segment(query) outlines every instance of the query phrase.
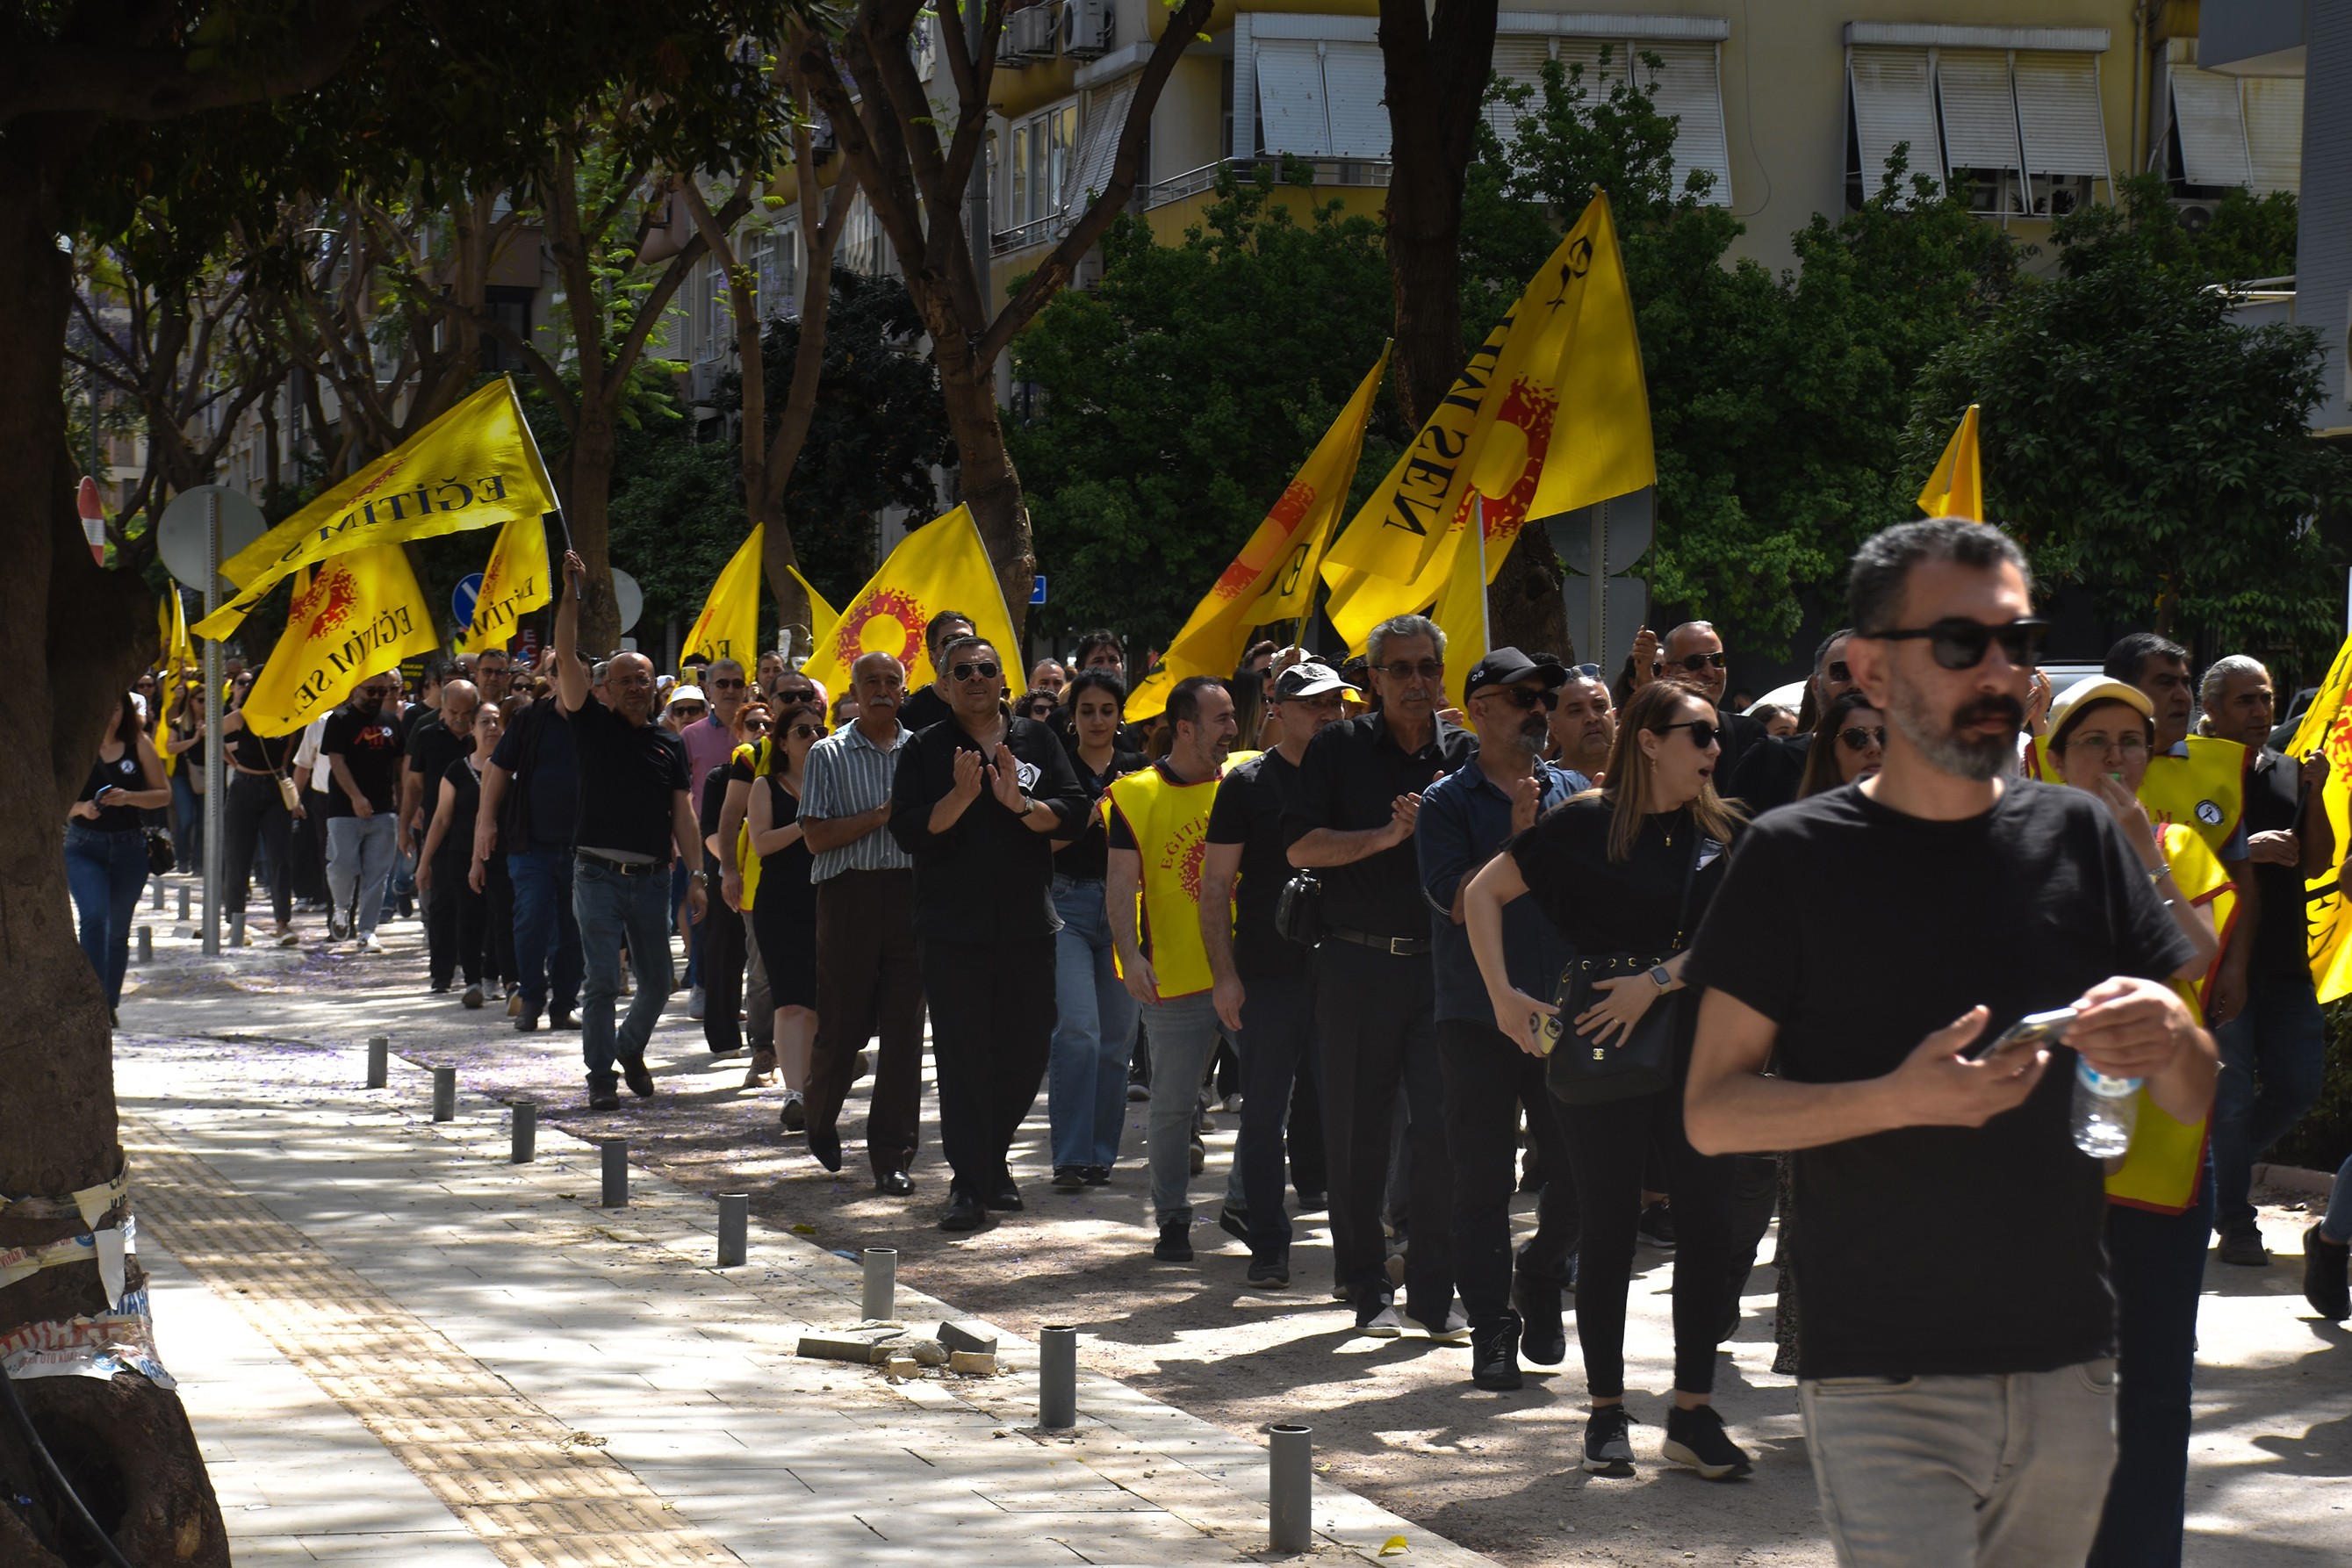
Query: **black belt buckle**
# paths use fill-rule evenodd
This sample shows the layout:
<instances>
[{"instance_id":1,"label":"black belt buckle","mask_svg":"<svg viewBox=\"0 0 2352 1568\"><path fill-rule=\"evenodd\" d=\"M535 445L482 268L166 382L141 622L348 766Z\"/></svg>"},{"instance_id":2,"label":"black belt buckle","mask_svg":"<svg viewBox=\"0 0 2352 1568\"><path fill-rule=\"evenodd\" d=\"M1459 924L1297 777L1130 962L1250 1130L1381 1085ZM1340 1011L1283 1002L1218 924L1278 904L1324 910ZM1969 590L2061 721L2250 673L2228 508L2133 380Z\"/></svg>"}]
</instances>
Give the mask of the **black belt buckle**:
<instances>
[{"instance_id":1,"label":"black belt buckle","mask_svg":"<svg viewBox=\"0 0 2352 1568\"><path fill-rule=\"evenodd\" d=\"M583 851L575 852L575 858L624 876L643 876L667 871L667 862L633 863Z\"/></svg>"}]
</instances>

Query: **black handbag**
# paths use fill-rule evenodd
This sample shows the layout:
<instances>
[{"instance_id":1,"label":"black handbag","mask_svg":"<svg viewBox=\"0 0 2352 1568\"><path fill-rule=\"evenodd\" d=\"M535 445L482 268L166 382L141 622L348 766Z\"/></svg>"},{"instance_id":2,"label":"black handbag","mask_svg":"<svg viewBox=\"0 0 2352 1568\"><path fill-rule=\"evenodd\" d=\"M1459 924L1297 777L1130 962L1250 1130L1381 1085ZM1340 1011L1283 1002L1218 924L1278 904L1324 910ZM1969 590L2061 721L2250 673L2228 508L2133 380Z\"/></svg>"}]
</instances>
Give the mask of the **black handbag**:
<instances>
[{"instance_id":1,"label":"black handbag","mask_svg":"<svg viewBox=\"0 0 2352 1568\"><path fill-rule=\"evenodd\" d=\"M1278 936L1308 947L1316 946L1323 933L1320 880L1310 871L1302 870L1295 874L1285 885L1277 898L1274 922Z\"/></svg>"},{"instance_id":2,"label":"black handbag","mask_svg":"<svg viewBox=\"0 0 2352 1568\"><path fill-rule=\"evenodd\" d=\"M1668 1089L1675 1082L1676 1048L1689 991L1681 989L1657 997L1630 1031L1607 1046L1577 1033L1574 1020L1595 1003L1597 982L1644 975L1682 950L1692 887L1705 835L1693 824L1691 855L1685 871L1673 942L1664 953L1642 954L1628 952L1583 955L1571 960L1561 972L1554 994L1559 1016L1542 1021L1554 1043L1546 1059L1546 1083L1552 1095L1564 1103L1584 1105L1607 1103Z\"/></svg>"},{"instance_id":3,"label":"black handbag","mask_svg":"<svg viewBox=\"0 0 2352 1568\"><path fill-rule=\"evenodd\" d=\"M170 832L163 829L149 827L143 829L149 873L155 876L165 875L174 870L176 864L176 849Z\"/></svg>"}]
</instances>

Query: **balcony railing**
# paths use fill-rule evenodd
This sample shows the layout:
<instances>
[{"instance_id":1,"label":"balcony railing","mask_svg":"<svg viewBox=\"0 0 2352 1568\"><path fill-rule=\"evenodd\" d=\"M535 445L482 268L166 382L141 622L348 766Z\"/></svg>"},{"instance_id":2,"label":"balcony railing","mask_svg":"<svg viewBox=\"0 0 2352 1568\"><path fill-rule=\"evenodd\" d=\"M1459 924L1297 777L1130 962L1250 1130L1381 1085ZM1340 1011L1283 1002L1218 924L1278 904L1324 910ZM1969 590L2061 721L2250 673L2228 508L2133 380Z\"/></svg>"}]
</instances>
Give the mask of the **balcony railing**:
<instances>
[{"instance_id":1,"label":"balcony railing","mask_svg":"<svg viewBox=\"0 0 2352 1568\"><path fill-rule=\"evenodd\" d=\"M1229 168L1239 179L1253 179L1261 167L1271 171L1279 182L1286 163L1302 163L1312 170L1312 183L1316 187L1344 186L1385 187L1391 180L1391 163L1387 160L1299 157L1272 154L1221 161L1142 187L1139 204L1146 211L1213 190L1221 174Z\"/></svg>"},{"instance_id":2,"label":"balcony railing","mask_svg":"<svg viewBox=\"0 0 2352 1568\"><path fill-rule=\"evenodd\" d=\"M1058 239L1072 225L1075 216L1066 211L1057 211L1039 219L1006 229L993 231L991 237L992 256L998 257L1051 243Z\"/></svg>"}]
</instances>

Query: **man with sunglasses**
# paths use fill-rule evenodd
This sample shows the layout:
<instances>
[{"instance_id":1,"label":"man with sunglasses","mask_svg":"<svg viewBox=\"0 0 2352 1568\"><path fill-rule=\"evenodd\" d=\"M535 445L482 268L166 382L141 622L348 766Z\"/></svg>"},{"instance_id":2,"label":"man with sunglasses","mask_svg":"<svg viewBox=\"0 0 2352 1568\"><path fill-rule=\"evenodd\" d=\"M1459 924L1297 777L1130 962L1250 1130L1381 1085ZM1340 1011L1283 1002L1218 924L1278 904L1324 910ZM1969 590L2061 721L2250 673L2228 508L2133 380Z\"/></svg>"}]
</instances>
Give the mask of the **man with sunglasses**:
<instances>
[{"instance_id":1,"label":"man with sunglasses","mask_svg":"<svg viewBox=\"0 0 2352 1568\"><path fill-rule=\"evenodd\" d=\"M1819 643L1807 691L1808 701L1798 733L1785 737L1766 737L1749 749L1723 793L1742 802L1751 817L1797 799L1812 741L1810 724L1841 695L1856 688L1845 653L1852 630L1841 627Z\"/></svg>"},{"instance_id":2,"label":"man with sunglasses","mask_svg":"<svg viewBox=\"0 0 2352 1568\"><path fill-rule=\"evenodd\" d=\"M1514 835L1531 827L1539 815L1591 786L1590 778L1543 761L1551 710L1571 672L1504 647L1489 652L1465 679L1465 711L1479 744L1473 761L1433 784L1423 795L1414 837L1422 888L1429 902L1434 956L1436 1027L1444 1071L1447 1140L1454 1169L1454 1238L1456 1272L1472 1336L1472 1381L1482 1389L1520 1387L1519 1349L1544 1365L1558 1363L1567 1353L1561 1299L1579 1230L1576 1192L1540 1058L1527 1055L1494 1026L1494 1011L1464 928L1464 889ZM1534 900L1521 899L1505 909L1505 945L1512 984L1531 995L1549 995L1570 954ZM1537 1232L1518 1258L1516 1291L1509 1205L1517 1185L1517 1139L1521 1104L1528 1108L1529 1138L1545 1175Z\"/></svg>"},{"instance_id":3,"label":"man with sunglasses","mask_svg":"<svg viewBox=\"0 0 2352 1568\"><path fill-rule=\"evenodd\" d=\"M1354 1306L1360 1333L1394 1338L1403 1331L1388 1275L1381 1215L1398 1096L1403 1093L1410 1115L1411 1163L1406 1276L1407 1314L1433 1337L1457 1343L1468 1337L1468 1321L1454 1310L1452 1163L1446 1144L1428 917L1412 840L1425 790L1471 760L1474 737L1437 717L1444 700L1444 632L1424 616L1401 616L1378 625L1367 638L1368 665L1381 709L1323 730L1307 747L1284 828L1290 866L1318 873L1323 937L1316 958L1318 1032L1320 1037L1335 1268Z\"/></svg>"},{"instance_id":4,"label":"man with sunglasses","mask_svg":"<svg viewBox=\"0 0 2352 1568\"><path fill-rule=\"evenodd\" d=\"M2096 1534L2116 1449L2116 1311L2106 1272L2105 1166L2074 1148L2069 1129L2077 1068L2143 1081L2153 1106L2185 1125L2207 1114L2219 1066L2214 1044L2167 982L2200 967L2121 828L2096 796L2017 779L2015 752L2040 637L2023 552L2000 531L1963 519L1900 523L1865 542L1849 574L1853 673L1888 723L1884 770L1857 786L1812 795L1758 820L1743 837L1698 932L1683 978L1705 990L1685 1100L1688 1138L1703 1154L1792 1149L1792 1272L1803 1294L1799 1378L1807 1443L1841 1564L2083 1563ZM2023 1016L2073 1008L2059 1044L1995 1044Z\"/></svg>"},{"instance_id":5,"label":"man with sunglasses","mask_svg":"<svg viewBox=\"0 0 2352 1568\"><path fill-rule=\"evenodd\" d=\"M990 1211L1024 1207L1007 1163L1010 1144L1043 1084L1055 1015L1054 989L1035 978L1052 972L1058 918L1052 902L1053 837L1075 838L1089 806L1061 740L1047 726L1013 715L1003 701L1004 665L993 645L969 634L947 641L938 659L956 698L952 720L919 732L901 747L894 780L890 832L914 864L914 922L924 988L929 1002L940 1109L940 1139L954 1176L943 1231L977 1230Z\"/></svg>"},{"instance_id":6,"label":"man with sunglasses","mask_svg":"<svg viewBox=\"0 0 2352 1568\"><path fill-rule=\"evenodd\" d=\"M1644 679L1672 677L1695 689L1717 709L1722 749L1717 763L1717 775L1728 781L1735 776L1743 759L1757 743L1769 737L1762 722L1747 715L1727 710L1723 705L1727 680L1727 657L1722 639L1711 623L1696 620L1676 626L1669 631Z\"/></svg>"}]
</instances>

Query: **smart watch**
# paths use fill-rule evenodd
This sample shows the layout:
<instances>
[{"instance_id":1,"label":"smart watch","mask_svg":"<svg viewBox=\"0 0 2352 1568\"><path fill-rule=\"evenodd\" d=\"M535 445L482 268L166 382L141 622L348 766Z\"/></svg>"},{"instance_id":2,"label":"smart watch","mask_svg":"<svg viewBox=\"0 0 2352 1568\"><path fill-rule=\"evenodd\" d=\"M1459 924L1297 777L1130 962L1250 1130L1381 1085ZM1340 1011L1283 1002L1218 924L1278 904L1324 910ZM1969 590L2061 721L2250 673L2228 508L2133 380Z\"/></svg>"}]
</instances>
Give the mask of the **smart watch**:
<instances>
[{"instance_id":1,"label":"smart watch","mask_svg":"<svg viewBox=\"0 0 2352 1568\"><path fill-rule=\"evenodd\" d=\"M1659 964L1647 973L1660 992L1669 989L1674 983L1674 978L1664 964Z\"/></svg>"}]
</instances>

